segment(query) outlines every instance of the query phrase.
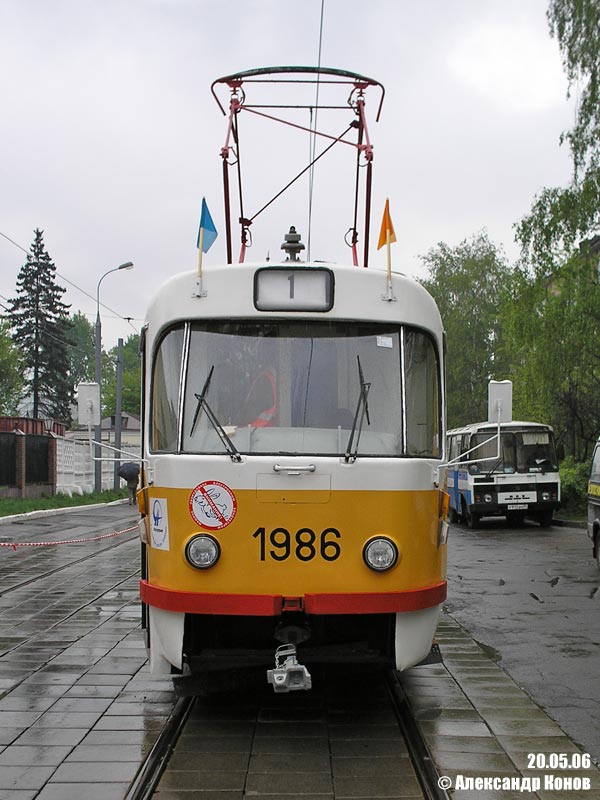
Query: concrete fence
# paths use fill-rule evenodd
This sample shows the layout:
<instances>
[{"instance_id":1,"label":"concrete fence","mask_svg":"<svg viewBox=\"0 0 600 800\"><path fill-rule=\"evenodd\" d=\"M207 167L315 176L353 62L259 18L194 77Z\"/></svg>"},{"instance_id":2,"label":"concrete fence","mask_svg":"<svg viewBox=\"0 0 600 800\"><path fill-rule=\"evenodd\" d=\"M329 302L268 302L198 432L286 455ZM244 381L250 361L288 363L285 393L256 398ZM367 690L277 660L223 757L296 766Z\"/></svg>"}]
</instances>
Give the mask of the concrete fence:
<instances>
[{"instance_id":1,"label":"concrete fence","mask_svg":"<svg viewBox=\"0 0 600 800\"><path fill-rule=\"evenodd\" d=\"M51 432L46 434L28 433L16 429L10 432L0 432L0 497L34 497L59 493L70 495L80 495L93 492L95 483L93 453L87 440L64 437ZM115 461L113 452L103 448L102 475L102 490L114 488ZM130 453L138 453L139 447L127 445L126 450ZM123 461L135 460L129 455L123 457ZM124 486L125 482L119 479L119 485Z\"/></svg>"}]
</instances>

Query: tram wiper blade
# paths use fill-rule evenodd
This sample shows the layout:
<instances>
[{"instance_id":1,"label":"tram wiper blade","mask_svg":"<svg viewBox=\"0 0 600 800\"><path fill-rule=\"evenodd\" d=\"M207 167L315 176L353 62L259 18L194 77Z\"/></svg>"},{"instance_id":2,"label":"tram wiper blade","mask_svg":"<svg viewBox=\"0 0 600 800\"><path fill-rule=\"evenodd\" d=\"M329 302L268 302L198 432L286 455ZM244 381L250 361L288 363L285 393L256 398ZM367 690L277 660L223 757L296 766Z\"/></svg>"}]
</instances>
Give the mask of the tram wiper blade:
<instances>
[{"instance_id":1,"label":"tram wiper blade","mask_svg":"<svg viewBox=\"0 0 600 800\"><path fill-rule=\"evenodd\" d=\"M194 415L192 425L190 432L190 437L193 435L200 412L205 402L205 398L210 386L211 381L214 369L214 365L212 365L208 375L200 394L194 394L198 401Z\"/></svg>"},{"instance_id":2,"label":"tram wiper blade","mask_svg":"<svg viewBox=\"0 0 600 800\"><path fill-rule=\"evenodd\" d=\"M233 462L242 462L241 455L226 432L207 402L206 398L209 390L214 369L214 365L212 365L207 378L200 393L195 393L195 396L198 401L195 412L190 433L190 437L193 435L201 410L204 410L209 421L221 440L221 441Z\"/></svg>"},{"instance_id":3,"label":"tram wiper blade","mask_svg":"<svg viewBox=\"0 0 600 800\"><path fill-rule=\"evenodd\" d=\"M357 355L358 368L360 385L360 392L349 438L344 458L347 464L351 460L355 460L358 452L359 442L365 417L370 426L370 421L368 405L368 395L371 387L371 383L364 380L364 376L359 355ZM354 454L352 451L355 433L356 439Z\"/></svg>"}]
</instances>

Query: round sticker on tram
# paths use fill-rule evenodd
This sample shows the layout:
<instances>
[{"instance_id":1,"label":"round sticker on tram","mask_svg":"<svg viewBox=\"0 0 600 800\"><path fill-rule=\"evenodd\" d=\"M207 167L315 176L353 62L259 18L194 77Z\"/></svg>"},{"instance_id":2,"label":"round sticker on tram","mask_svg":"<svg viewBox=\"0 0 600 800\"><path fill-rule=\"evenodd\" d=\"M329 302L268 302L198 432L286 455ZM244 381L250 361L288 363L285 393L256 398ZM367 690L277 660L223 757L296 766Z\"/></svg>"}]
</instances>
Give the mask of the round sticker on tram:
<instances>
[{"instance_id":1,"label":"round sticker on tram","mask_svg":"<svg viewBox=\"0 0 600 800\"><path fill-rule=\"evenodd\" d=\"M206 529L217 530L227 527L233 520L237 512L237 500L232 490L226 485L218 481L203 481L191 491L189 502L189 510L192 517L198 525Z\"/></svg>"}]
</instances>

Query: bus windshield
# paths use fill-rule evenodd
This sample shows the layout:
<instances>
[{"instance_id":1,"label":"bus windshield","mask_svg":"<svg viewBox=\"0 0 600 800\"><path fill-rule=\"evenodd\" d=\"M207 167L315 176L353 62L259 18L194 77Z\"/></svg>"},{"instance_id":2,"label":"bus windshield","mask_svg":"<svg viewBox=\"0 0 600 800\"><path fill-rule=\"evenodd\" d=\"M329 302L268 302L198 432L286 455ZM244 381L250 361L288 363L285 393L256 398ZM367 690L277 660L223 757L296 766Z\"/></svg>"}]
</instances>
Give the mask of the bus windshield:
<instances>
[{"instance_id":1,"label":"bus windshield","mask_svg":"<svg viewBox=\"0 0 600 800\"><path fill-rule=\"evenodd\" d=\"M501 442L500 457L496 458L498 451L497 439L493 438L495 431L482 432L472 435L470 447L479 447L471 456L472 460L483 458L492 460L474 465L469 470L474 473L508 473L547 472L559 470L555 449L553 434L550 429L534 428L501 432Z\"/></svg>"},{"instance_id":2,"label":"bus windshield","mask_svg":"<svg viewBox=\"0 0 600 800\"><path fill-rule=\"evenodd\" d=\"M441 457L440 399L438 357L432 338L421 331L401 325L365 322L277 320L210 321L187 323L170 330L161 340L154 356L152 403L152 450L159 452L222 453L234 450L242 454L302 454L345 455L350 439L355 456L404 456Z\"/></svg>"}]
</instances>

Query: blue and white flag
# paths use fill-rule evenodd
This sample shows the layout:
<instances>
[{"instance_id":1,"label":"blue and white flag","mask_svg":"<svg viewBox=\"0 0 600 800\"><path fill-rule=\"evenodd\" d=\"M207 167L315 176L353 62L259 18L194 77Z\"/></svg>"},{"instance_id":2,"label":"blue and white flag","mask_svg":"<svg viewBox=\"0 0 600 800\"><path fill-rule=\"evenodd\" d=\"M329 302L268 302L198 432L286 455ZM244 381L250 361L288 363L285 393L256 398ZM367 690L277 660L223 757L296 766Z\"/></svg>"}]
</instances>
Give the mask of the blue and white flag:
<instances>
[{"instance_id":1,"label":"blue and white flag","mask_svg":"<svg viewBox=\"0 0 600 800\"><path fill-rule=\"evenodd\" d=\"M197 248L200 248L200 242L202 238L202 252L206 253L211 247L218 235L217 231L206 203L205 199L203 198L197 241Z\"/></svg>"}]
</instances>

